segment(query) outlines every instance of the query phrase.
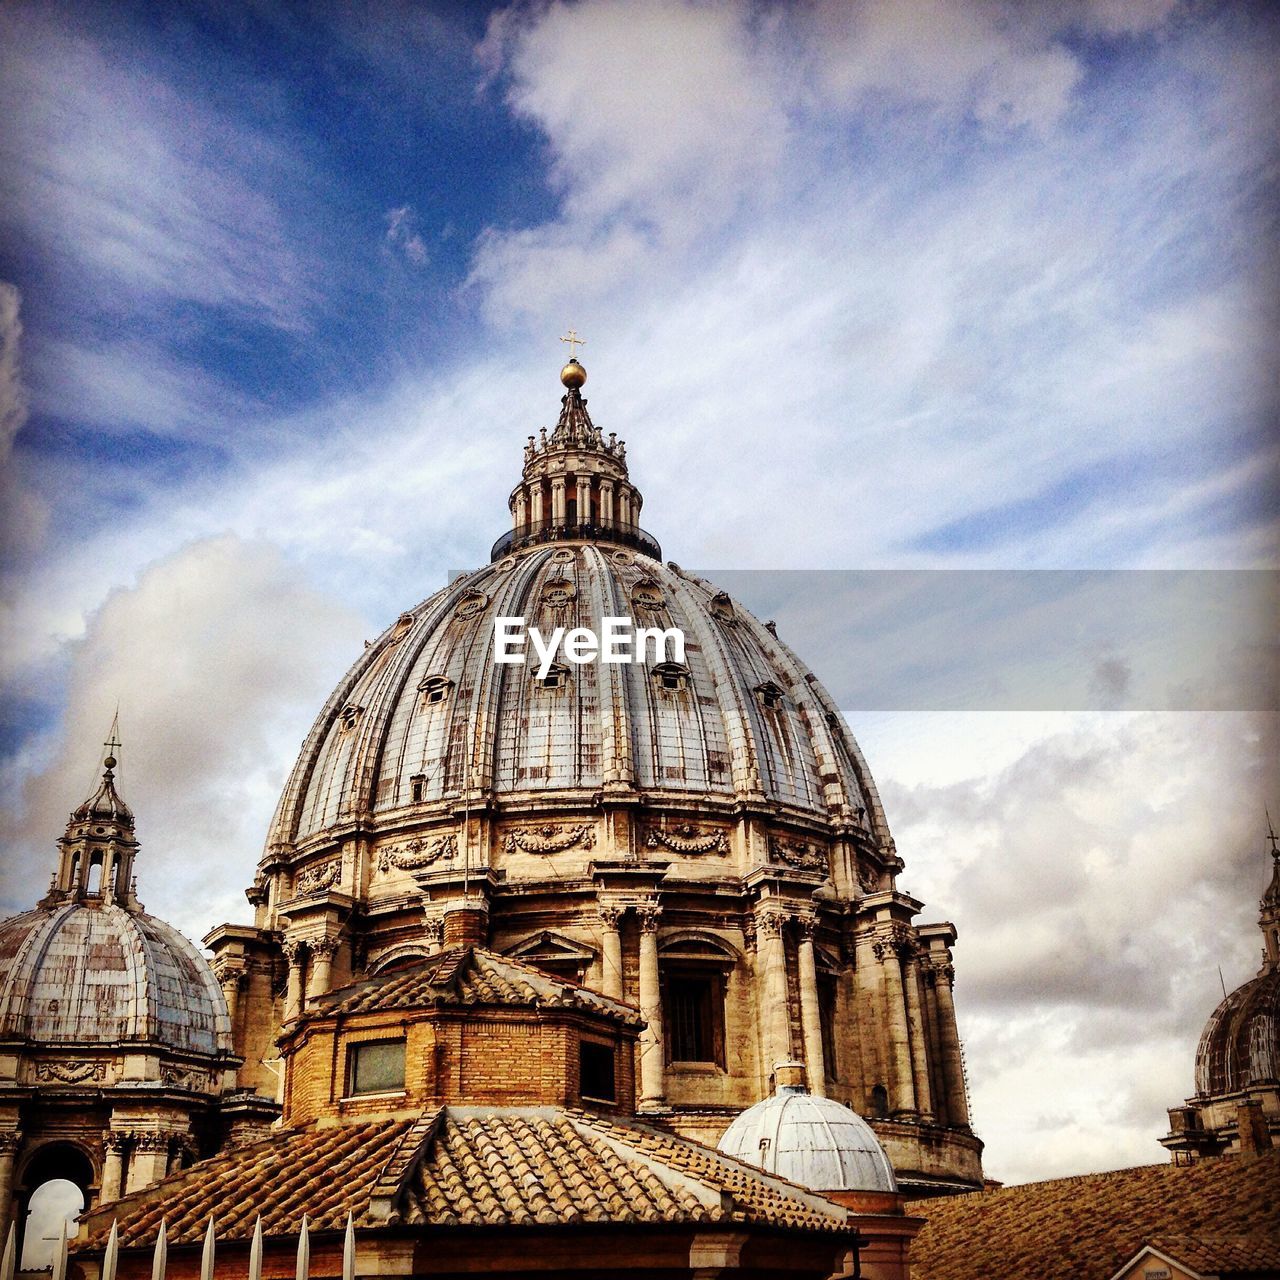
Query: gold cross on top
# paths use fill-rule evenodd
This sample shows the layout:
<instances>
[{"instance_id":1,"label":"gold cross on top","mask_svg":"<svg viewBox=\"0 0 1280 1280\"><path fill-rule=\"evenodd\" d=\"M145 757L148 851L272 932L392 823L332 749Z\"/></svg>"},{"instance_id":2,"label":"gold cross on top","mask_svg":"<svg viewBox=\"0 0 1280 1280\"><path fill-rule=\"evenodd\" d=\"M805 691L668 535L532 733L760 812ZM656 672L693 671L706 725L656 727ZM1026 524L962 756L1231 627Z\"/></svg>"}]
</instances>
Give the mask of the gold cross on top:
<instances>
[{"instance_id":1,"label":"gold cross on top","mask_svg":"<svg viewBox=\"0 0 1280 1280\"><path fill-rule=\"evenodd\" d=\"M585 345L586 340L578 337L575 330L571 327L567 335L560 338L560 341L569 343L571 348L571 359L576 358L576 346L581 345Z\"/></svg>"}]
</instances>

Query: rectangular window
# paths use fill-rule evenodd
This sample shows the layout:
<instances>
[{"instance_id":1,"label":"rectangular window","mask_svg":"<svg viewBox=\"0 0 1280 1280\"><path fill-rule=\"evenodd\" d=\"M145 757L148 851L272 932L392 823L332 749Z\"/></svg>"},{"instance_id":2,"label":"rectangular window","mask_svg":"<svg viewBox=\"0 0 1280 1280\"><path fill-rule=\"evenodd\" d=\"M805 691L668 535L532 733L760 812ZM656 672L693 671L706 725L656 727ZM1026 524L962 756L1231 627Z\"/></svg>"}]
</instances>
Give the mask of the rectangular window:
<instances>
[{"instance_id":1,"label":"rectangular window","mask_svg":"<svg viewBox=\"0 0 1280 1280\"><path fill-rule=\"evenodd\" d=\"M664 1006L664 1030L669 1062L708 1063L724 1067L723 996L723 981L719 974L697 975L671 974L667 979Z\"/></svg>"},{"instance_id":2,"label":"rectangular window","mask_svg":"<svg viewBox=\"0 0 1280 1280\"><path fill-rule=\"evenodd\" d=\"M405 1040L370 1042L354 1045L350 1052L349 1094L354 1095L393 1092L403 1090L405 1081Z\"/></svg>"},{"instance_id":3,"label":"rectangular window","mask_svg":"<svg viewBox=\"0 0 1280 1280\"><path fill-rule=\"evenodd\" d=\"M580 1091L582 1098L612 1103L616 1101L615 1054L613 1046L582 1040L580 1044Z\"/></svg>"}]
</instances>

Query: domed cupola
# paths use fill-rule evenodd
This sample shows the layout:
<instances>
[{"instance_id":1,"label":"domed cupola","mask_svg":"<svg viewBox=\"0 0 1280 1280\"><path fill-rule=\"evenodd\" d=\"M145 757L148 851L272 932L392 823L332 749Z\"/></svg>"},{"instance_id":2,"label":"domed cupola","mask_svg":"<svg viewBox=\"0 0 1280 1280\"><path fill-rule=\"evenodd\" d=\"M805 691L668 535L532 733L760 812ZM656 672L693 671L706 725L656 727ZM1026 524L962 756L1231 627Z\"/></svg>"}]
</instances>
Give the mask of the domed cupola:
<instances>
[{"instance_id":1,"label":"domed cupola","mask_svg":"<svg viewBox=\"0 0 1280 1280\"><path fill-rule=\"evenodd\" d=\"M643 498L630 479L626 459L626 445L611 432L606 439L592 421L580 390L588 377L585 369L573 355L559 375L566 389L559 418L553 430L528 437L521 480L508 499L514 527L493 546L490 559L497 561L514 550L540 542L584 539L628 546L660 560L662 550L654 538L638 527ZM572 330L564 340L575 346L583 342Z\"/></svg>"},{"instance_id":2,"label":"domed cupola","mask_svg":"<svg viewBox=\"0 0 1280 1280\"><path fill-rule=\"evenodd\" d=\"M0 1111L0 1219L14 1208L38 1220L47 1187L68 1181L80 1190L80 1207L149 1185L214 1146L221 1135L223 1093L235 1083L231 1025L224 993L208 962L181 932L144 911L136 896L133 872L138 847L133 813L116 790L117 749L114 727L100 782L90 797L72 811L59 845L59 862L48 892L35 908L0 923L0 1091L13 1105ZM23 1267L42 1265L38 1242L30 1230Z\"/></svg>"},{"instance_id":3,"label":"domed cupola","mask_svg":"<svg viewBox=\"0 0 1280 1280\"><path fill-rule=\"evenodd\" d=\"M1278 839L1268 822L1272 875L1261 899L1259 924L1263 937L1262 965L1257 974L1226 996L1211 1013L1198 1043L1195 1062L1195 1094L1184 1106L1170 1109L1171 1133L1160 1141L1179 1159L1193 1159L1271 1143L1272 1133L1280 1141L1280 848Z\"/></svg>"},{"instance_id":4,"label":"domed cupola","mask_svg":"<svg viewBox=\"0 0 1280 1280\"><path fill-rule=\"evenodd\" d=\"M744 1111L731 1124L719 1142L719 1150L814 1191L896 1193L897 1184L889 1159L869 1124L849 1108L832 1099L811 1095L804 1086L804 1064L790 1061L776 1066L776 1093Z\"/></svg>"}]
</instances>

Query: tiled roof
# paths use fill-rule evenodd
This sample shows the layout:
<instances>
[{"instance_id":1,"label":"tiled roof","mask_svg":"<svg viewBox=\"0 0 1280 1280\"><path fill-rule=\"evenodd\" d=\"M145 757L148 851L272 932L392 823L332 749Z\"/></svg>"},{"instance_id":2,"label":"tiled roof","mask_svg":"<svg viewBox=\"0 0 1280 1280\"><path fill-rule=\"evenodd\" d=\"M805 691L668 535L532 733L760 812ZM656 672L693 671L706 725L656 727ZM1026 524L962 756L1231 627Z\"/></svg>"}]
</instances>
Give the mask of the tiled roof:
<instances>
[{"instance_id":1,"label":"tiled roof","mask_svg":"<svg viewBox=\"0 0 1280 1280\"><path fill-rule=\"evenodd\" d=\"M1280 1271L1280 1234L1265 1235L1256 1233L1240 1235L1169 1235L1157 1237L1147 1242L1154 1248L1197 1271L1208 1272L1260 1272L1266 1270Z\"/></svg>"},{"instance_id":2,"label":"tiled roof","mask_svg":"<svg viewBox=\"0 0 1280 1280\"><path fill-rule=\"evenodd\" d=\"M216 1215L219 1239L249 1239L259 1213L267 1236L295 1233L305 1212L314 1230L341 1229L350 1209L358 1224L366 1222L374 1187L412 1125L404 1120L334 1127L283 1131L259 1142L226 1151L145 1189L85 1216L90 1229L84 1245L102 1244L114 1216L118 1223L122 1247L152 1243L163 1220L172 1244L194 1243L202 1238L210 1214Z\"/></svg>"},{"instance_id":3,"label":"tiled roof","mask_svg":"<svg viewBox=\"0 0 1280 1280\"><path fill-rule=\"evenodd\" d=\"M346 1014L387 1009L445 1005L489 1005L554 1006L574 1008L605 1015L635 1026L643 1025L638 1009L566 980L555 978L529 965L480 948L462 947L451 949L409 969L397 970L338 990L320 1004L320 1014L340 1012Z\"/></svg>"},{"instance_id":4,"label":"tiled roof","mask_svg":"<svg viewBox=\"0 0 1280 1280\"><path fill-rule=\"evenodd\" d=\"M79 1247L100 1248L115 1216L122 1246L151 1244L164 1220L171 1245L197 1244L213 1211L220 1239L247 1239L260 1212L266 1236L296 1234L305 1212L315 1230L340 1230L350 1209L359 1228L398 1222L421 1226L735 1223L824 1232L847 1230L847 1213L842 1207L690 1141L629 1121L610 1121L581 1112L549 1108L438 1108L414 1122L394 1121L283 1131L259 1143L222 1154L86 1216L88 1235Z\"/></svg>"},{"instance_id":5,"label":"tiled roof","mask_svg":"<svg viewBox=\"0 0 1280 1280\"><path fill-rule=\"evenodd\" d=\"M1220 1235L1238 1233L1280 1237L1280 1150L1252 1160L1212 1159L1187 1166L1157 1165L1014 1186L953 1197L910 1202L907 1211L927 1219L911 1250L913 1280L987 1280L996 1275L1034 1275L1040 1280L1106 1280L1153 1238L1170 1233Z\"/></svg>"}]
</instances>

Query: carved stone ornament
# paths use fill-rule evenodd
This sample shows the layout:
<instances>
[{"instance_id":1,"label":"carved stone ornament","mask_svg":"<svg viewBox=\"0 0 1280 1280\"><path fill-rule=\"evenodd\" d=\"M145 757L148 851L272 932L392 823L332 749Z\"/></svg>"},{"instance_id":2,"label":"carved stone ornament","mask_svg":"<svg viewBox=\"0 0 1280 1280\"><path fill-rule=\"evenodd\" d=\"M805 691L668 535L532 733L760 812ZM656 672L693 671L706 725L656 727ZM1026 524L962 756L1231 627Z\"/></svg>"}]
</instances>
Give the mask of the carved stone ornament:
<instances>
[{"instance_id":1,"label":"carved stone ornament","mask_svg":"<svg viewBox=\"0 0 1280 1280\"><path fill-rule=\"evenodd\" d=\"M806 841L784 839L772 836L769 841L770 855L772 859L800 869L813 870L827 870L827 856L824 850Z\"/></svg>"},{"instance_id":2,"label":"carved stone ornament","mask_svg":"<svg viewBox=\"0 0 1280 1280\"><path fill-rule=\"evenodd\" d=\"M558 578L546 583L543 594L543 600L549 607L563 607L572 603L577 593L577 589L572 581L562 578Z\"/></svg>"},{"instance_id":3,"label":"carved stone ornament","mask_svg":"<svg viewBox=\"0 0 1280 1280\"><path fill-rule=\"evenodd\" d=\"M883 961L891 955L905 959L915 951L915 942L913 934L909 927L900 923L894 923L882 932L873 943L873 950L877 960Z\"/></svg>"},{"instance_id":4,"label":"carved stone ornament","mask_svg":"<svg viewBox=\"0 0 1280 1280\"><path fill-rule=\"evenodd\" d=\"M432 864L442 859L452 859L457 854L457 840L455 834L449 833L433 840L416 837L407 841L382 847L378 854L378 868L384 872L391 869L415 870Z\"/></svg>"},{"instance_id":5,"label":"carved stone ornament","mask_svg":"<svg viewBox=\"0 0 1280 1280\"><path fill-rule=\"evenodd\" d=\"M304 868L294 877L294 896L305 896L322 892L337 882L341 868L341 860L336 859Z\"/></svg>"},{"instance_id":6,"label":"carved stone ornament","mask_svg":"<svg viewBox=\"0 0 1280 1280\"><path fill-rule=\"evenodd\" d=\"M859 860L857 867L857 875L859 884L863 891L869 893L876 892L879 888L880 875L877 869L869 863Z\"/></svg>"},{"instance_id":7,"label":"carved stone ornament","mask_svg":"<svg viewBox=\"0 0 1280 1280\"><path fill-rule=\"evenodd\" d=\"M167 1066L162 1069L162 1079L165 1084L174 1087L204 1093L212 1088L212 1080L208 1072L192 1069L185 1069L175 1066Z\"/></svg>"},{"instance_id":8,"label":"carved stone ornament","mask_svg":"<svg viewBox=\"0 0 1280 1280\"><path fill-rule=\"evenodd\" d=\"M37 1082L54 1083L73 1085L91 1082L104 1082L107 1077L107 1064L101 1061L95 1062L70 1062L42 1061L35 1064L35 1075Z\"/></svg>"},{"instance_id":9,"label":"carved stone ornament","mask_svg":"<svg viewBox=\"0 0 1280 1280\"><path fill-rule=\"evenodd\" d=\"M595 838L594 824L586 823L578 826L562 827L547 825L513 830L506 836L506 848L508 852L520 851L542 854L549 854L563 851L576 846L586 849L594 848Z\"/></svg>"},{"instance_id":10,"label":"carved stone ornament","mask_svg":"<svg viewBox=\"0 0 1280 1280\"><path fill-rule=\"evenodd\" d=\"M0 1130L0 1153L14 1153L22 1146L23 1135L22 1131L17 1129Z\"/></svg>"},{"instance_id":11,"label":"carved stone ornament","mask_svg":"<svg viewBox=\"0 0 1280 1280\"><path fill-rule=\"evenodd\" d=\"M719 830L707 832L689 823L683 823L667 828L654 828L649 830L645 843L648 848L665 847L680 854L728 853L728 843L725 833Z\"/></svg>"},{"instance_id":12,"label":"carved stone ornament","mask_svg":"<svg viewBox=\"0 0 1280 1280\"><path fill-rule=\"evenodd\" d=\"M460 619L465 619L473 617L479 614L485 609L489 602L488 596L482 592L473 589L464 593L455 609L454 616Z\"/></svg>"}]
</instances>

